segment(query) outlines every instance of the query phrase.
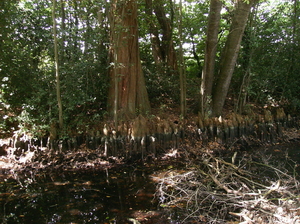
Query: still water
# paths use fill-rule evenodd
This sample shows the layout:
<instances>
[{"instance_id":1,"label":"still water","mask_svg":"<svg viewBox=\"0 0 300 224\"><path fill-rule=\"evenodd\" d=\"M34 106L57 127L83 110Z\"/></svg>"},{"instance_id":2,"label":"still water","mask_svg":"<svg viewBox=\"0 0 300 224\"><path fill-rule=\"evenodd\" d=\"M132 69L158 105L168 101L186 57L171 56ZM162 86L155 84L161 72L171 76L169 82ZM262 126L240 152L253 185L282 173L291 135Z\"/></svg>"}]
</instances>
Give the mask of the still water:
<instances>
[{"instance_id":1,"label":"still water","mask_svg":"<svg viewBox=\"0 0 300 224\"><path fill-rule=\"evenodd\" d=\"M94 169L75 171L56 170L52 171L37 171L32 170L21 174L15 173L8 177L0 174L0 223L26 223L32 224L79 223L119 223L140 223L144 224L157 223L180 223L174 213L167 214L161 211L157 200L154 196L156 189L156 183L153 182L151 175L156 171L164 171L182 166L175 162L171 165L162 166L158 166L154 164L125 166L103 170L98 170ZM300 172L300 149L299 142L276 145L264 150L267 154L271 154L276 157L278 161L288 157L296 162L298 175Z\"/></svg>"},{"instance_id":2,"label":"still water","mask_svg":"<svg viewBox=\"0 0 300 224\"><path fill-rule=\"evenodd\" d=\"M0 223L67 223L134 223L134 220L142 219L143 223L151 223L151 219L159 219L160 213L158 210L158 204L154 197L155 189L155 183L153 183L149 175L153 172L153 168L138 168L134 166L117 169L110 169L99 171L95 170L83 171L59 171L51 173L40 172L28 174L25 176L4 179L0 177Z\"/></svg>"}]
</instances>

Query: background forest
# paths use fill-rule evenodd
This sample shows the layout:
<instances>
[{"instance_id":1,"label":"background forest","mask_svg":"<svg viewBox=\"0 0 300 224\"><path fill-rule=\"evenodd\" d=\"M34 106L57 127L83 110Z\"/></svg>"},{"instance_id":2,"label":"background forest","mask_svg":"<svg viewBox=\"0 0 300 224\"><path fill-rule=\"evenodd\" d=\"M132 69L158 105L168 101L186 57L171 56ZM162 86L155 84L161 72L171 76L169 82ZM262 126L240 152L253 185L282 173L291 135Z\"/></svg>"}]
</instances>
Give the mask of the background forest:
<instances>
[{"instance_id":1,"label":"background forest","mask_svg":"<svg viewBox=\"0 0 300 224\"><path fill-rule=\"evenodd\" d=\"M136 60L141 62L141 70L136 70L144 79L146 90L145 98L153 110L167 110L171 108L179 109L181 104L181 115L201 112L208 115L218 115L210 112L210 107L204 107L211 102L210 94L205 101L201 101L201 82L206 60L209 13L213 3L221 2L219 25L217 29L217 45L214 45L215 53L213 72L217 75L213 81L213 87L217 81L225 46L231 31L238 5L250 2L232 1L200 0L196 1L186 0L179 1L163 0L110 1L106 0L59 0L55 1L37 0L8 0L0 2L0 111L1 115L0 126L1 134L10 133L18 128L25 131L29 129L36 135L44 135L50 128L51 124L59 123L59 103L61 99L61 118L66 129L80 133L87 125L98 122L112 114L116 115L121 108L113 107L118 94L121 101L122 92L111 94L110 88L123 76L117 73L123 64L117 61L122 57L132 57L125 54L134 48L120 50L123 42L117 42L125 32L123 12L117 4L125 4L124 8L128 9L130 13L128 17L138 24L133 31L138 33L138 39L136 34L132 34L138 42L137 55ZM249 113L255 106L282 107L291 114L296 113L300 107L299 50L299 31L300 6L298 0L250 1L252 5L240 45L238 57L235 63L225 106L238 113ZM150 108L135 106L137 114L142 113L151 114ZM136 18L133 13L137 6ZM128 30L132 27L128 22ZM58 87L60 92L57 98Z\"/></svg>"}]
</instances>

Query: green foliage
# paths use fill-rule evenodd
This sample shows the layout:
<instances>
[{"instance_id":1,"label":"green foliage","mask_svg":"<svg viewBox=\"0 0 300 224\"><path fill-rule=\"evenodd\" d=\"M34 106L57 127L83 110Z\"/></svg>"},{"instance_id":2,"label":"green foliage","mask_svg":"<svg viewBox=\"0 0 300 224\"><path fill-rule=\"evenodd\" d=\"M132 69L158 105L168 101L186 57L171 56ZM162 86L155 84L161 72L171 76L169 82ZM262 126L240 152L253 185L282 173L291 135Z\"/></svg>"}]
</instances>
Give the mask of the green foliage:
<instances>
[{"instance_id":1,"label":"green foliage","mask_svg":"<svg viewBox=\"0 0 300 224\"><path fill-rule=\"evenodd\" d=\"M10 108L11 112L16 116L21 128L39 129L57 119L57 108L55 88L54 63L51 12L51 1L1 1L1 8L5 9L0 11L1 35L3 39L0 50L3 57L0 58L1 101ZM107 87L106 66L107 49L105 45L108 39L103 26L99 26L98 16L99 6L103 5L102 1L98 4L84 1L78 5L74 5L72 1L65 5L66 16L65 23L65 30L61 30L63 24L59 23L60 56L64 113L66 120L72 123L76 113L87 113L92 110L99 110L92 113L102 112L105 103ZM86 105L79 112L77 109L77 105ZM83 11L82 7L88 9Z\"/></svg>"},{"instance_id":2,"label":"green foliage","mask_svg":"<svg viewBox=\"0 0 300 224\"><path fill-rule=\"evenodd\" d=\"M253 10L252 14L253 18L252 24L249 23L244 36L242 44L237 67L232 84L231 93L236 96L239 94L240 88L246 74L250 71L249 84L242 89L247 93L247 100L265 105L278 106L278 105L285 106L290 111L299 109L299 72L300 68L299 59L299 3L292 1L284 1L276 4L272 1L268 1L258 5L257 11Z\"/></svg>"},{"instance_id":3,"label":"green foliage","mask_svg":"<svg viewBox=\"0 0 300 224\"><path fill-rule=\"evenodd\" d=\"M8 0L0 2L0 56L0 111L3 118L0 122L0 128L3 130L17 120L22 129L32 129L36 134L42 129L47 130L50 123L57 121L57 106L55 88L54 61L51 12L51 1L41 0L26 0L20 1ZM78 130L78 126L85 126L86 120L92 123L100 120L105 113L108 87L107 64L107 59L109 44L109 27L107 17L108 6L105 0L94 0L92 1L64 1L64 11L59 3L56 10L57 14L61 79L61 88L64 116L68 128ZM231 96L238 97L245 75L249 73L249 83L242 88L247 94L247 101L257 102L263 104L284 104L291 110L295 111L300 108L300 82L299 43L300 39L299 18L299 1L286 0L275 4L273 0L260 2L252 24L247 27L243 40L239 57L231 87ZM183 41L186 72L188 80L187 90L189 99L196 101L199 93L200 80L204 57L209 0L194 1L186 0L183 4ZM179 77L172 75L159 74L154 62L151 47L148 22L145 18L152 19L156 26L159 26L154 14L149 18L145 12L145 1L139 1L139 26L141 58L150 100L154 103L170 104L177 105L179 101ZM217 72L219 61L232 18L234 6L231 1L224 1L219 36L216 66ZM175 2L166 1L164 5L168 19L174 19L173 28L173 39L176 51L179 45L179 36L175 13L178 6ZM65 15L62 22L63 10Z\"/></svg>"},{"instance_id":4,"label":"green foliage","mask_svg":"<svg viewBox=\"0 0 300 224\"><path fill-rule=\"evenodd\" d=\"M254 83L253 87L258 92L264 92L263 95L267 101L270 97L274 99L278 102L283 99L288 99L289 103L297 102L299 98L299 80L298 76L300 67L298 62L300 57L298 49L299 45L298 39L296 39L299 35L299 31L296 27L299 21L298 15L293 15L293 10L294 6L292 1L284 1L270 11L262 11L260 15L261 20L258 26L257 35L255 42L255 53L253 56L254 63L253 64L253 77ZM297 3L297 8L299 7L299 3ZM298 11L294 11L294 13L298 13ZM297 107L300 105L293 105Z\"/></svg>"}]
</instances>

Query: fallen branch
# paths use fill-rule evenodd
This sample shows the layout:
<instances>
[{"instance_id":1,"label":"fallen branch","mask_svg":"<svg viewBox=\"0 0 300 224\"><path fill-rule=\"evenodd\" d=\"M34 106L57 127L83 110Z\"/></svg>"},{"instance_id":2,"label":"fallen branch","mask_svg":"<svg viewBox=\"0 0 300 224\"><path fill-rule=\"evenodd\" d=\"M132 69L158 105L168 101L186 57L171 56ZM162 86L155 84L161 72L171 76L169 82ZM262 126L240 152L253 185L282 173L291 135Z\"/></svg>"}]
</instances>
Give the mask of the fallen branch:
<instances>
[{"instance_id":1,"label":"fallen branch","mask_svg":"<svg viewBox=\"0 0 300 224\"><path fill-rule=\"evenodd\" d=\"M296 179L287 172L271 165L253 161L249 158L243 157L239 160L238 166L211 155L207 154L200 163L198 162L194 169L184 174L181 173L176 175L176 170L172 171L173 175L159 179L157 194L163 207L176 207L179 212L180 210L184 220L193 220L200 223L221 223L234 220L243 223L291 223L300 222L298 204L300 198L295 196L300 194L299 183ZM262 161L269 161L270 158L266 159L262 158ZM251 169L244 168L251 165ZM236 164L238 158L233 160ZM269 176L264 177L265 173Z\"/></svg>"}]
</instances>

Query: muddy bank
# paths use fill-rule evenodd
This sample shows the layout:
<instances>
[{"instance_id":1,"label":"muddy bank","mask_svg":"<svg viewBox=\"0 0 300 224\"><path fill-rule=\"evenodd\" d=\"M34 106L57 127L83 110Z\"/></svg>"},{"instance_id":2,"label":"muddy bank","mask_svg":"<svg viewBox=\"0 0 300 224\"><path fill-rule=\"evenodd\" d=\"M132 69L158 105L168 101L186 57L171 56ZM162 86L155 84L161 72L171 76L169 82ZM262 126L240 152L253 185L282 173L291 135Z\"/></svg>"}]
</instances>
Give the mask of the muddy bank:
<instances>
[{"instance_id":1,"label":"muddy bank","mask_svg":"<svg viewBox=\"0 0 300 224\"><path fill-rule=\"evenodd\" d=\"M198 157L198 152L210 150L225 155L227 151L249 149L254 147L272 145L285 142L297 141L300 139L299 124L299 119L286 116L280 109L276 116L266 112L264 116L259 116L255 119L235 114L228 115L227 119L206 119L200 116L189 122L185 121L170 120L156 117L150 120L140 116L131 122L121 124L116 132L110 124L104 124L102 132L98 131L96 135L91 133L77 137L61 140L55 143L57 147L45 147L42 140L31 138L24 134L18 137L15 136L10 139L1 140L0 149L0 166L3 173L10 170L41 169L62 169L67 170L104 168L123 164L151 162L170 157L179 157L187 154L191 157ZM76 141L76 146L70 143Z\"/></svg>"},{"instance_id":2,"label":"muddy bank","mask_svg":"<svg viewBox=\"0 0 300 224\"><path fill-rule=\"evenodd\" d=\"M214 218L212 214L217 214L220 223L226 219L233 221L241 220L245 217L260 214L253 210L244 213L229 206L240 206L231 191L227 192L229 198L225 197L226 189L244 186L240 194L251 193L244 191L249 183L248 189L256 190L248 180L252 179L259 186L271 187L271 183L277 181L267 169L256 168L251 162L261 162L263 158L269 159L272 164L278 164L279 159L270 159L269 155L274 155L280 158L295 159L298 151L294 149L294 156L287 149L299 146L300 132L296 129L288 129L283 134L282 138L277 140L282 143L262 143L259 139L241 138L235 140L229 147L214 141L205 143L197 137L182 139L178 147L169 149L155 157L150 155L143 159L139 156L129 158L109 156L103 156L100 149L93 150L85 148L61 152L47 149L36 152L29 151L19 156L12 154L1 157L2 167L0 176L2 197L2 211L7 223L14 223L18 220L29 220L34 223L35 218L44 223L54 223L89 220L99 223L131 223L136 220L142 223L181 223L185 219L184 223L195 223L195 216L187 218L183 214L188 214L184 200L187 199L190 203L191 208L195 208L191 200L182 192L178 194L171 189L175 188L191 193L187 195L194 195L192 189L204 192L202 195L217 199L222 202L213 202L200 198L204 205L215 204L209 211L209 217L204 214L197 215L197 223L206 223L210 218ZM287 186L291 189L290 193L299 195L290 178L279 187ZM230 176L223 177L216 174L233 174L234 172L238 175L245 174L245 178L230 180ZM206 167L205 173L198 173L200 165ZM272 198L278 197L278 192L274 191L268 195ZM295 200L288 209L295 209L296 197L289 200ZM40 214L38 208L42 208L42 213L38 218L29 214ZM274 167L289 175L283 167ZM210 171L216 179L206 177ZM221 216L221 214L213 211L221 211L229 215ZM170 193L175 201L167 199ZM281 195L283 199L287 198L286 193ZM184 211L173 209L183 207ZM20 205L16 213L15 205ZM278 209L272 203L270 207ZM233 163L232 159L236 152L236 156ZM237 170L244 169L246 173ZM180 188L175 186L180 183ZM269 193L265 189L264 194ZM186 180L189 184L185 186Z\"/></svg>"}]
</instances>

